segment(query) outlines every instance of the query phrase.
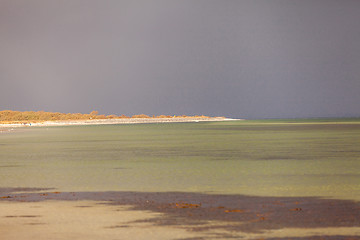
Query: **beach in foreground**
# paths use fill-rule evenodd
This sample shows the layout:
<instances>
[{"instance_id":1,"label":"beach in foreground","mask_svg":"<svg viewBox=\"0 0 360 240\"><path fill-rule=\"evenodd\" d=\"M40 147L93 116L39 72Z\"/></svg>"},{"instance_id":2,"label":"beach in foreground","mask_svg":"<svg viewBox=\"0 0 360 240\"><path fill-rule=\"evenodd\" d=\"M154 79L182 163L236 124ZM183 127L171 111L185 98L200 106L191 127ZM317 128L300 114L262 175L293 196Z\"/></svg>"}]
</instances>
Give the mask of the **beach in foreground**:
<instances>
[{"instance_id":1,"label":"beach in foreground","mask_svg":"<svg viewBox=\"0 0 360 240\"><path fill-rule=\"evenodd\" d=\"M46 191L36 192L36 189L0 189L1 198L0 205L0 228L2 239L10 240L21 239L106 239L180 239L184 240L201 239L243 239L254 240L265 239L290 240L360 240L360 228L358 220L360 216L360 204L352 201L311 198L259 197L235 195L212 195L193 193L151 193L129 192L58 192Z\"/></svg>"}]
</instances>

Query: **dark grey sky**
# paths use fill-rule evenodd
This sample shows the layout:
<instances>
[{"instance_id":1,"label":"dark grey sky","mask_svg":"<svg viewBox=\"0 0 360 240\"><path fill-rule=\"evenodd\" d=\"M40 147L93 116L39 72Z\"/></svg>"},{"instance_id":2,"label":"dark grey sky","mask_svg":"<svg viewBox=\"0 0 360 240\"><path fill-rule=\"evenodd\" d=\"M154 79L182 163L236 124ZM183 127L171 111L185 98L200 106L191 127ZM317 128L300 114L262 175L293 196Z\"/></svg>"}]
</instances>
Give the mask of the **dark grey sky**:
<instances>
[{"instance_id":1,"label":"dark grey sky","mask_svg":"<svg viewBox=\"0 0 360 240\"><path fill-rule=\"evenodd\" d=\"M360 0L142 0L0 0L0 109L23 110L37 110L87 113L94 109L104 114L200 114L247 118L326 117L360 116Z\"/></svg>"}]
</instances>

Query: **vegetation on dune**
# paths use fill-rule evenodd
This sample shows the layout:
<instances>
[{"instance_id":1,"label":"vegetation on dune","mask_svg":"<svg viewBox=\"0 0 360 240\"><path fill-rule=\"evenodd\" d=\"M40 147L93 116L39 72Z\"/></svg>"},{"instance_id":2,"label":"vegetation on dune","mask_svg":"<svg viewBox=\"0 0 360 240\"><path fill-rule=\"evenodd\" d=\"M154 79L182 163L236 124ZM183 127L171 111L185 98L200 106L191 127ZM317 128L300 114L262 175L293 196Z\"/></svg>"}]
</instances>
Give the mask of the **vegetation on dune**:
<instances>
[{"instance_id":1,"label":"vegetation on dune","mask_svg":"<svg viewBox=\"0 0 360 240\"><path fill-rule=\"evenodd\" d=\"M105 119L108 118L104 115L98 115L98 111L93 111L89 114L73 113L66 113L52 112L36 111L38 112L31 111L27 111L23 112L17 111L6 110L4 111L0 111L0 121L12 121L10 122L17 121L21 122L24 121L41 121L64 120L74 120L97 119Z\"/></svg>"},{"instance_id":2,"label":"vegetation on dune","mask_svg":"<svg viewBox=\"0 0 360 240\"><path fill-rule=\"evenodd\" d=\"M102 119L110 119L133 118L165 118L188 117L202 117L207 118L207 116L188 116L184 115L180 116L167 116L163 115L157 116L153 115L152 117L144 114L134 115L131 117L124 115L118 116L113 114L105 116L106 115L99 115L98 111L93 111L89 114L73 113L46 112L44 111L25 111L23 112L19 111L5 110L0 112L0 122L4 123L11 122L17 122L21 123L26 122L32 122L51 121L74 120L79 120Z\"/></svg>"}]
</instances>

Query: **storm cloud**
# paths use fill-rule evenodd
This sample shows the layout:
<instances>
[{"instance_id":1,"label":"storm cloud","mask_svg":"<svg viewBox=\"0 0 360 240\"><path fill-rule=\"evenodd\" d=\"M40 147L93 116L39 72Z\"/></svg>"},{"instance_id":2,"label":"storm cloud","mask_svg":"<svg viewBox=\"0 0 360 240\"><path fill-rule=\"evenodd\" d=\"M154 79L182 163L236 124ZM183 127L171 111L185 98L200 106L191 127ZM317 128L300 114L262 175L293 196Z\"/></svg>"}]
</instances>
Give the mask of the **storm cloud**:
<instances>
[{"instance_id":1,"label":"storm cloud","mask_svg":"<svg viewBox=\"0 0 360 240\"><path fill-rule=\"evenodd\" d=\"M354 0L139 0L67 0L0 0L0 110L36 110L86 113L96 109L103 114L152 114L189 115L198 114L246 118L331 117L345 117L360 116L360 1Z\"/></svg>"}]
</instances>

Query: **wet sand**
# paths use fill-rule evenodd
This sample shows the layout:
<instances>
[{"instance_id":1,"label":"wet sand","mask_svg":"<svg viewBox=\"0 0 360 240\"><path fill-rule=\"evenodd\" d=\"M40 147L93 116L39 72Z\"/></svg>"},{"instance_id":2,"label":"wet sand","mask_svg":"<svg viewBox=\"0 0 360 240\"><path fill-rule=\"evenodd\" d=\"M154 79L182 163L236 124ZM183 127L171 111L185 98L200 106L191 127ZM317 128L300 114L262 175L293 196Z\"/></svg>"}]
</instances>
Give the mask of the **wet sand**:
<instances>
[{"instance_id":1,"label":"wet sand","mask_svg":"<svg viewBox=\"0 0 360 240\"><path fill-rule=\"evenodd\" d=\"M1 239L20 239L12 236L20 236L21 231L38 234L37 239L64 239L71 237L75 239L91 239L86 234L94 229L101 235L101 239L130 239L126 237L114 238L115 234L131 234L131 239L150 239L148 234L155 234L153 239L227 239L231 238L240 239L291 239L295 240L316 239L339 239L356 240L360 239L360 203L348 200L324 199L312 197L269 197L234 195L213 195L197 193L166 192L162 193L126 192L55 192L55 190L27 189L4 189L0 190L0 229L6 230L8 238ZM54 231L58 236L51 238ZM65 225L66 222L74 224Z\"/></svg>"},{"instance_id":2,"label":"wet sand","mask_svg":"<svg viewBox=\"0 0 360 240\"><path fill-rule=\"evenodd\" d=\"M18 240L30 240L34 239L41 240L55 240L82 239L86 240L111 239L170 239L176 236L192 237L195 235L183 229L163 227L154 227L149 223L135 222L145 218L150 219L158 216L160 214L149 212L128 210L128 206L107 206L97 202L89 201L70 201L66 202L50 201L45 201L40 203L35 202L19 203L4 203L0 202L0 225L1 239L7 240L11 239Z\"/></svg>"}]
</instances>

